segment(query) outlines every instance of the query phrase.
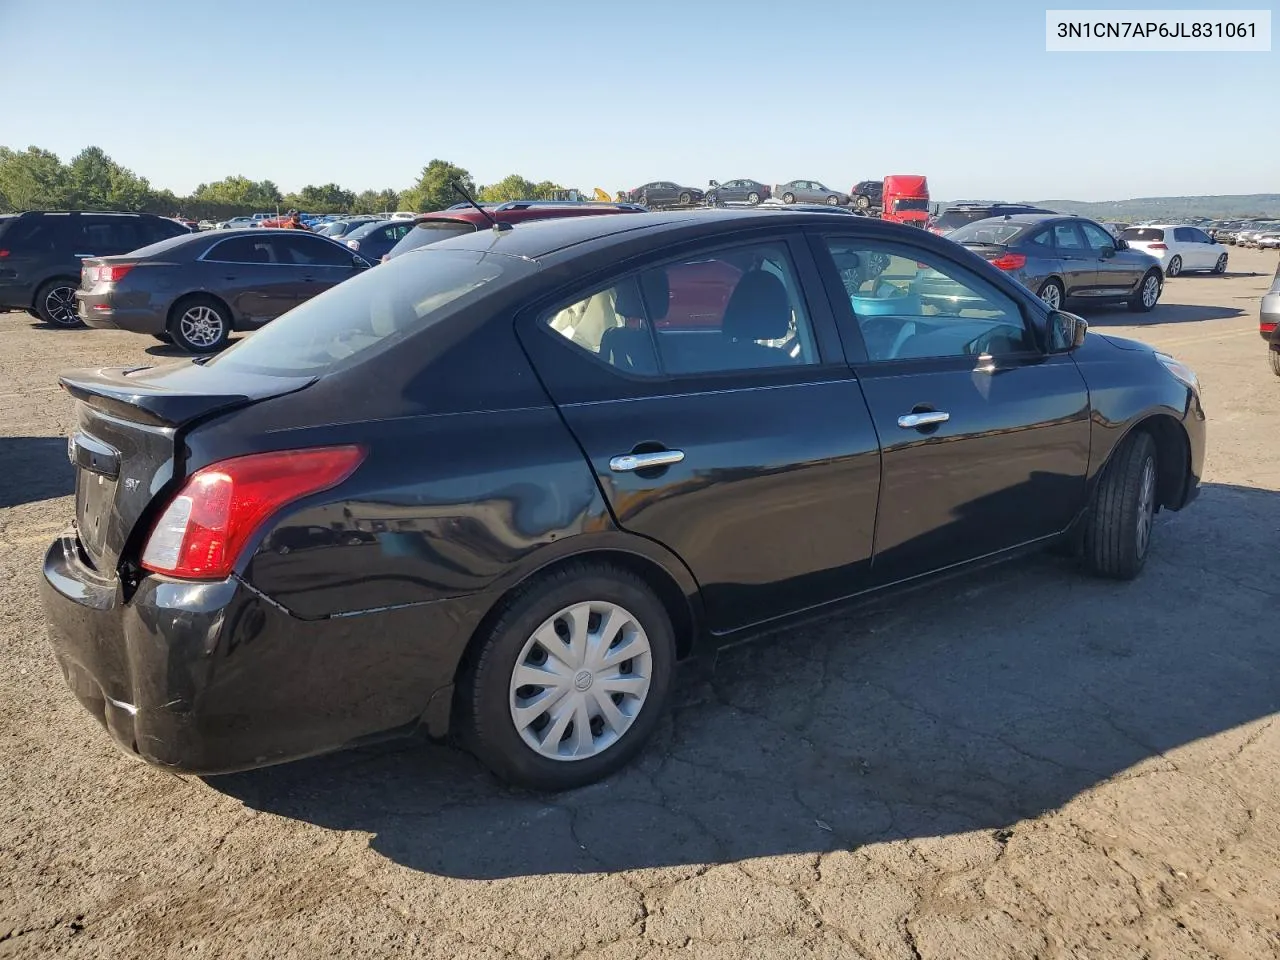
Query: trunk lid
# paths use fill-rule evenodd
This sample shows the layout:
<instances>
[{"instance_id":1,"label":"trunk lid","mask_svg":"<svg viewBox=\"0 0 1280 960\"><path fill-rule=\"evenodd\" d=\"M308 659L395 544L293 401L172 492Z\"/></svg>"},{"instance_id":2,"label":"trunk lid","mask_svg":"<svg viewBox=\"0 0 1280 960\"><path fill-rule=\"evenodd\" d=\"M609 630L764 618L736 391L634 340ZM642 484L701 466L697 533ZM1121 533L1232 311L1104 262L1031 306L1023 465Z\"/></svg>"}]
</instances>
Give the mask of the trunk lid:
<instances>
[{"instance_id":1,"label":"trunk lid","mask_svg":"<svg viewBox=\"0 0 1280 960\"><path fill-rule=\"evenodd\" d=\"M961 243L965 248L989 261L997 260L1007 252L1007 247L1004 245L988 243Z\"/></svg>"},{"instance_id":2,"label":"trunk lid","mask_svg":"<svg viewBox=\"0 0 1280 960\"><path fill-rule=\"evenodd\" d=\"M316 377L281 377L206 369L193 361L157 367L72 370L59 378L62 386L76 399L75 426L68 440L68 456L76 470L76 526L85 555L97 570L106 573L115 568L156 498L182 471L182 438L185 432L210 417L307 387Z\"/></svg>"}]
</instances>

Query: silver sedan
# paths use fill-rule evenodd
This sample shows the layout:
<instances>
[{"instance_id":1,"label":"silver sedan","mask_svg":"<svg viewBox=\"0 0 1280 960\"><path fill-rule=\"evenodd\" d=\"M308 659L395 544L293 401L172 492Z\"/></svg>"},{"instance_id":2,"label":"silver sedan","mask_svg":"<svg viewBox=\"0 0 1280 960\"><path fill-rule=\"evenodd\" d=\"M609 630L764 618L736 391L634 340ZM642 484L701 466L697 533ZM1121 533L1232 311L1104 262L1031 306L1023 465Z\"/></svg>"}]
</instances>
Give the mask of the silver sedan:
<instances>
[{"instance_id":1,"label":"silver sedan","mask_svg":"<svg viewBox=\"0 0 1280 960\"><path fill-rule=\"evenodd\" d=\"M788 204L800 202L817 203L833 206L848 206L852 199L847 193L830 188L818 181L806 180L794 180L773 187L772 195Z\"/></svg>"}]
</instances>

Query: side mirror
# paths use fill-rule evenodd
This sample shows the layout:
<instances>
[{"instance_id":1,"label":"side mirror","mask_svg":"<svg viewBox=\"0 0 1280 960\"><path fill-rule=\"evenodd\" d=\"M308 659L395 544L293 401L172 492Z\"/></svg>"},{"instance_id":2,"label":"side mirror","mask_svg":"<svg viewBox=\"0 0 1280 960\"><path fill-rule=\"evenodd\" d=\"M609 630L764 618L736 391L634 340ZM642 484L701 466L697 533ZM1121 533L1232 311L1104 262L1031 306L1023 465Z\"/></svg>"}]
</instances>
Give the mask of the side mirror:
<instances>
[{"instance_id":1,"label":"side mirror","mask_svg":"<svg viewBox=\"0 0 1280 960\"><path fill-rule=\"evenodd\" d=\"M1085 341L1089 323L1080 316L1060 310L1052 310L1048 316L1049 353L1065 353L1079 348Z\"/></svg>"},{"instance_id":2,"label":"side mirror","mask_svg":"<svg viewBox=\"0 0 1280 960\"><path fill-rule=\"evenodd\" d=\"M1108 259L1114 257L1117 251L1117 247L1113 244L1103 245L1100 251L1100 254L1103 259Z\"/></svg>"},{"instance_id":3,"label":"side mirror","mask_svg":"<svg viewBox=\"0 0 1280 960\"><path fill-rule=\"evenodd\" d=\"M1117 238L1115 242L1116 248L1118 250L1126 250L1130 248L1127 241L1122 238Z\"/></svg>"}]
</instances>

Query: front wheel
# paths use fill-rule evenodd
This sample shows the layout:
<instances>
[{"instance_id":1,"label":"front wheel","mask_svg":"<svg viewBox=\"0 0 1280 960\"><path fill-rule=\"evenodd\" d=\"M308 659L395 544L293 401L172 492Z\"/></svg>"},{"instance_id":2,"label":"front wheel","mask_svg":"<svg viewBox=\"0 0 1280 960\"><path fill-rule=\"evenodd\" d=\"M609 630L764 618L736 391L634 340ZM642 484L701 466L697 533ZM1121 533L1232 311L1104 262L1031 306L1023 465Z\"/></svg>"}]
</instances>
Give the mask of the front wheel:
<instances>
[{"instance_id":1,"label":"front wheel","mask_svg":"<svg viewBox=\"0 0 1280 960\"><path fill-rule=\"evenodd\" d=\"M678 198L678 202L682 205L689 205L692 201L691 195L687 192L682 192Z\"/></svg>"},{"instance_id":2,"label":"front wheel","mask_svg":"<svg viewBox=\"0 0 1280 960\"><path fill-rule=\"evenodd\" d=\"M1129 308L1136 312L1150 312L1158 302L1162 288L1161 280L1157 271L1153 270L1146 274L1140 283L1137 291L1128 302Z\"/></svg>"},{"instance_id":3,"label":"front wheel","mask_svg":"<svg viewBox=\"0 0 1280 960\"><path fill-rule=\"evenodd\" d=\"M1140 431L1130 435L1114 453L1099 482L1085 531L1083 555L1088 569L1097 576L1123 580L1134 579L1144 566L1149 552L1157 495L1157 454L1155 442L1148 433Z\"/></svg>"},{"instance_id":4,"label":"front wheel","mask_svg":"<svg viewBox=\"0 0 1280 960\"><path fill-rule=\"evenodd\" d=\"M460 738L470 751L505 782L538 790L559 791L595 782L621 768L642 748L660 718L675 672L675 643L670 619L660 601L638 576L605 563L577 562L518 589L479 642L481 646L460 680L456 705Z\"/></svg>"},{"instance_id":5,"label":"front wheel","mask_svg":"<svg viewBox=\"0 0 1280 960\"><path fill-rule=\"evenodd\" d=\"M1057 281L1051 279L1046 281L1040 288L1036 295L1051 309L1056 310L1061 309L1064 298L1063 286Z\"/></svg>"},{"instance_id":6,"label":"front wheel","mask_svg":"<svg viewBox=\"0 0 1280 960\"><path fill-rule=\"evenodd\" d=\"M1228 255L1224 253L1219 256L1212 271L1215 274L1223 274L1226 272L1228 261Z\"/></svg>"},{"instance_id":7,"label":"front wheel","mask_svg":"<svg viewBox=\"0 0 1280 960\"><path fill-rule=\"evenodd\" d=\"M1269 362L1271 370L1276 376L1280 377L1280 350L1273 349L1269 351Z\"/></svg>"},{"instance_id":8,"label":"front wheel","mask_svg":"<svg viewBox=\"0 0 1280 960\"><path fill-rule=\"evenodd\" d=\"M838 196L832 195L826 199L826 203L831 206L838 206L840 202Z\"/></svg>"},{"instance_id":9,"label":"front wheel","mask_svg":"<svg viewBox=\"0 0 1280 960\"><path fill-rule=\"evenodd\" d=\"M60 279L47 282L37 292L35 302L36 315L45 323L61 329L70 329L83 326L78 313L75 295L77 286L73 281Z\"/></svg>"},{"instance_id":10,"label":"front wheel","mask_svg":"<svg viewBox=\"0 0 1280 960\"><path fill-rule=\"evenodd\" d=\"M187 352L197 354L212 354L224 348L230 336L232 325L231 318L221 304L209 297L192 297L182 302L174 309L168 329L174 344Z\"/></svg>"},{"instance_id":11,"label":"front wheel","mask_svg":"<svg viewBox=\"0 0 1280 960\"><path fill-rule=\"evenodd\" d=\"M1182 261L1180 256L1175 255L1169 262L1165 270L1166 276L1171 277L1177 277L1182 271Z\"/></svg>"},{"instance_id":12,"label":"front wheel","mask_svg":"<svg viewBox=\"0 0 1280 960\"><path fill-rule=\"evenodd\" d=\"M855 200L856 205L859 210L865 211L870 208L870 201L868 197L864 195L858 195Z\"/></svg>"},{"instance_id":13,"label":"front wheel","mask_svg":"<svg viewBox=\"0 0 1280 960\"><path fill-rule=\"evenodd\" d=\"M759 193L753 191L747 195L747 200L750 204L755 205L759 203L761 199Z\"/></svg>"}]
</instances>

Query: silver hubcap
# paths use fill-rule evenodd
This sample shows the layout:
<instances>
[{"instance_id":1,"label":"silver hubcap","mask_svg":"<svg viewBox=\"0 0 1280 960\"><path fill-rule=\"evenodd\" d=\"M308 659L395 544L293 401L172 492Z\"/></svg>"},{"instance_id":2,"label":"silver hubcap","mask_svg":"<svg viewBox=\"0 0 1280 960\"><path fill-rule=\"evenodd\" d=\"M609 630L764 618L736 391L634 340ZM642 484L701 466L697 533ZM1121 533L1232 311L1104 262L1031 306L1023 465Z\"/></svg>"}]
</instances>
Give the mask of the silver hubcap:
<instances>
[{"instance_id":1,"label":"silver hubcap","mask_svg":"<svg viewBox=\"0 0 1280 960\"><path fill-rule=\"evenodd\" d=\"M749 203L754 204L758 203L760 199L758 193L750 193L747 198Z\"/></svg>"},{"instance_id":2,"label":"silver hubcap","mask_svg":"<svg viewBox=\"0 0 1280 960\"><path fill-rule=\"evenodd\" d=\"M1172 276L1176 276L1180 273L1181 265L1181 259L1175 256L1170 262L1167 271L1168 275Z\"/></svg>"},{"instance_id":3,"label":"silver hubcap","mask_svg":"<svg viewBox=\"0 0 1280 960\"><path fill-rule=\"evenodd\" d=\"M517 658L510 683L509 700L512 721L525 744L545 758L566 761L579 760L598 755L613 746L631 726L646 702L653 671L652 651L646 633L634 615L622 607L608 601L591 601L568 606L544 622L525 644Z\"/></svg>"},{"instance_id":4,"label":"silver hubcap","mask_svg":"<svg viewBox=\"0 0 1280 960\"><path fill-rule=\"evenodd\" d=\"M223 333L224 324L220 316L210 306L193 306L183 313L180 319L180 329L184 339L189 343L195 346L205 347L214 345L219 341Z\"/></svg>"},{"instance_id":5,"label":"silver hubcap","mask_svg":"<svg viewBox=\"0 0 1280 960\"><path fill-rule=\"evenodd\" d=\"M1153 521L1156 478L1154 461L1149 457L1144 464L1140 485L1136 536L1138 557L1145 556L1149 545Z\"/></svg>"},{"instance_id":6,"label":"silver hubcap","mask_svg":"<svg viewBox=\"0 0 1280 960\"><path fill-rule=\"evenodd\" d=\"M1061 296L1058 287L1054 284L1047 284L1042 290L1040 294L1041 299L1050 307L1057 310L1061 304Z\"/></svg>"},{"instance_id":7,"label":"silver hubcap","mask_svg":"<svg viewBox=\"0 0 1280 960\"><path fill-rule=\"evenodd\" d=\"M1142 296L1143 304L1148 307L1154 306L1158 298L1159 292L1159 282L1155 276L1149 276L1144 283Z\"/></svg>"},{"instance_id":8,"label":"silver hubcap","mask_svg":"<svg viewBox=\"0 0 1280 960\"><path fill-rule=\"evenodd\" d=\"M46 295L45 306L46 310L55 323L62 325L72 325L78 321L75 299L75 288L69 287L55 287Z\"/></svg>"}]
</instances>

